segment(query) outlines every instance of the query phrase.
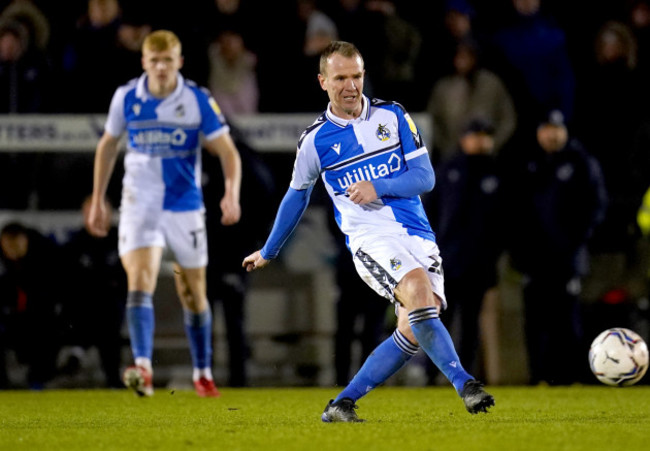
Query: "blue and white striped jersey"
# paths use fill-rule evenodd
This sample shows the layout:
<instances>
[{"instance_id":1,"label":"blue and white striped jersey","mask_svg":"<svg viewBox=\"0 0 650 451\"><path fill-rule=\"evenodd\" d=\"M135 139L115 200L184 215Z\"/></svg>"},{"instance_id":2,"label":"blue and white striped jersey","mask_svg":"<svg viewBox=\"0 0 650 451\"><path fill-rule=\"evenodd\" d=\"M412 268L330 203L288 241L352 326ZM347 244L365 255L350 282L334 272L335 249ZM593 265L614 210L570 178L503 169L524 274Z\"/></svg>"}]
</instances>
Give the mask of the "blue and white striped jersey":
<instances>
[{"instance_id":1,"label":"blue and white striped jersey","mask_svg":"<svg viewBox=\"0 0 650 451\"><path fill-rule=\"evenodd\" d=\"M400 104L375 99L371 101L364 96L362 113L358 119L345 120L333 115L329 107L300 137L290 188L298 190L309 188L320 176L334 204L336 220L354 253L367 235L404 234L416 235L435 242L435 237L425 213L422 203L418 195L407 198L384 196L369 204L358 205L349 200L345 194L347 188L353 183L364 180L371 181L399 176L408 170L409 160L429 154L413 121Z\"/></svg>"},{"instance_id":2,"label":"blue and white striped jersey","mask_svg":"<svg viewBox=\"0 0 650 451\"><path fill-rule=\"evenodd\" d=\"M123 183L122 208L137 208L140 212L161 210L184 211L203 209L203 199L201 189L201 139L211 140L230 130L216 103L206 90L185 79L179 74L177 86L174 92L164 99L155 98L147 91L147 75L144 74L117 89L112 100L105 128L110 135L117 137L127 132L127 153L125 157L125 172Z\"/></svg>"}]
</instances>

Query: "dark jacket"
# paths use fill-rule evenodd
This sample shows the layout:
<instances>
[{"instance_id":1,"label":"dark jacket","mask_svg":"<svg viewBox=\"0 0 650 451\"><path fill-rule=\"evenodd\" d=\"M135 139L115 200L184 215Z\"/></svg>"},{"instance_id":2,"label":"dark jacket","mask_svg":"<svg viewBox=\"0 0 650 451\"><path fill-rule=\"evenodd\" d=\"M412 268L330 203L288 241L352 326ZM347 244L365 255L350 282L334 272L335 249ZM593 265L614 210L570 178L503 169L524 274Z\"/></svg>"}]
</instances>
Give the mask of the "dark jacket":
<instances>
[{"instance_id":1,"label":"dark jacket","mask_svg":"<svg viewBox=\"0 0 650 451\"><path fill-rule=\"evenodd\" d=\"M51 321L57 314L62 295L62 280L63 268L60 250L54 241L45 237L35 230L27 229L29 247L26 255L18 261L9 261L0 251L0 302L1 312L0 317L9 318L16 315L38 318L43 321Z\"/></svg>"},{"instance_id":2,"label":"dark jacket","mask_svg":"<svg viewBox=\"0 0 650 451\"><path fill-rule=\"evenodd\" d=\"M607 198L603 178L598 162L584 150L576 140L570 140L563 150L549 154L538 148L518 167L507 185L510 217L509 247L513 263L517 269L532 276L563 276L584 275L588 269L586 246L595 226L603 219Z\"/></svg>"},{"instance_id":3,"label":"dark jacket","mask_svg":"<svg viewBox=\"0 0 650 451\"><path fill-rule=\"evenodd\" d=\"M496 282L496 261L502 248L501 225L502 219L501 178L497 162L494 157L487 155L466 155L460 151L438 170L436 185L431 195L425 201L441 253L446 278L455 278L470 277L477 283L482 283L487 288Z\"/></svg>"}]
</instances>

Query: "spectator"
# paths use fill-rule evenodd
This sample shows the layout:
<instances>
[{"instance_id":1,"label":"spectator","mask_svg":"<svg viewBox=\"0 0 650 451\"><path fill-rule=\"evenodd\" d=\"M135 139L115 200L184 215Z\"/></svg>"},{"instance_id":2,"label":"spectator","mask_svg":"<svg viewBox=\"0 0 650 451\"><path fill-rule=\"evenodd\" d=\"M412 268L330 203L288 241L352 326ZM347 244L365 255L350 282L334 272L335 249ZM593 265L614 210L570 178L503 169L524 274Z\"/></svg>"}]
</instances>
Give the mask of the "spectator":
<instances>
[{"instance_id":1,"label":"spectator","mask_svg":"<svg viewBox=\"0 0 650 451\"><path fill-rule=\"evenodd\" d=\"M245 25L246 18L242 15L249 12L242 9L242 0L211 0L208 8L210 12L209 16L211 21L215 22L218 29L234 25L238 27ZM243 3L248 4L245 0Z\"/></svg>"},{"instance_id":2,"label":"spectator","mask_svg":"<svg viewBox=\"0 0 650 451\"><path fill-rule=\"evenodd\" d=\"M214 41L223 30L236 30L242 37L247 46L253 53L257 52L259 40L264 39L264 35L259 33L258 20L263 20L264 15L260 14L259 7L254 0L235 0L208 0L208 5L204 15L198 19L203 21L201 27L209 38L209 41Z\"/></svg>"},{"instance_id":3,"label":"spectator","mask_svg":"<svg viewBox=\"0 0 650 451\"><path fill-rule=\"evenodd\" d=\"M70 112L81 113L96 113L103 112L106 105L110 103L113 93L113 87L124 82L121 71L115 71L114 67L119 66L118 53L118 31L120 24L120 6L117 0L88 0L86 13L79 19L70 43L66 47L63 56L64 60L63 69L66 83L68 87L64 92L74 92L81 86L85 86L89 80L93 80L93 95L78 95L66 98L65 103ZM129 77L134 77L139 74L134 74Z\"/></svg>"},{"instance_id":4,"label":"spectator","mask_svg":"<svg viewBox=\"0 0 650 451\"><path fill-rule=\"evenodd\" d=\"M105 217L108 233L106 237L98 237L91 235L86 226L74 232L63 247L66 264L66 285L76 287L67 294L64 311L67 335L65 344L77 348L82 353L76 358L83 357L83 353L92 346L97 347L107 387L115 388L124 387L120 377L120 368L122 341L121 331L124 314L127 290L126 275L121 265L117 247L118 238L117 229L113 224L112 207L107 203L109 214ZM89 196L83 202L82 211L85 224L87 222L91 201ZM88 293L93 293L92 303L88 301ZM68 362L74 368L74 358ZM101 321L93 321L92 318L101 318ZM77 366L83 362L77 361Z\"/></svg>"},{"instance_id":5,"label":"spectator","mask_svg":"<svg viewBox=\"0 0 650 451\"><path fill-rule=\"evenodd\" d=\"M620 22L607 22L600 29L594 41L594 60L590 72L581 80L578 101L579 120L577 124L581 139L599 162L603 173L609 201L603 222L597 227L590 243L593 274L585 282L585 292L587 300L602 308L607 308L607 304L629 302L633 300L634 287L644 283L643 269L638 267L638 255L639 233L636 221L636 212L648 184L648 164L650 160L646 114L647 84L637 66L638 56L635 39L629 27Z\"/></svg>"},{"instance_id":6,"label":"spectator","mask_svg":"<svg viewBox=\"0 0 650 451\"><path fill-rule=\"evenodd\" d=\"M516 126L516 114L511 97L499 77L480 65L477 44L472 41L462 41L457 47L453 58L454 74L444 77L435 84L429 100L428 111L432 118L434 142L433 155L434 163L449 159L458 149L458 144L462 129L470 118L482 117L493 124L493 151L498 152L506 144L513 134Z\"/></svg>"},{"instance_id":7,"label":"spectator","mask_svg":"<svg viewBox=\"0 0 650 451\"><path fill-rule=\"evenodd\" d=\"M6 8L2 10L1 16L3 19L15 21L24 25L28 31L29 37L30 47L42 53L46 52L48 48L50 39L50 25L46 16L32 0L12 0Z\"/></svg>"},{"instance_id":8,"label":"spectator","mask_svg":"<svg viewBox=\"0 0 650 451\"><path fill-rule=\"evenodd\" d=\"M27 383L30 389L41 389L54 376L56 359L60 343L59 312L62 293L62 268L59 250L54 242L45 237L35 230L28 228L17 222L12 222L5 225L0 234L0 387L6 388L10 382L6 371L5 354L8 349L14 349L18 362L27 366Z\"/></svg>"},{"instance_id":9,"label":"spectator","mask_svg":"<svg viewBox=\"0 0 650 451\"><path fill-rule=\"evenodd\" d=\"M597 253L609 253L630 254L637 238L635 223L636 209L646 187L644 181L635 176L638 170L638 163L633 152L633 140L641 124L642 112L646 106L640 102L643 80L639 80L635 71L637 58L635 40L628 27L620 22L608 22L600 30L595 41L595 59L593 69L581 80L578 101L579 119L576 124L579 137L599 162L603 171L610 202L603 223L596 229L591 248Z\"/></svg>"},{"instance_id":10,"label":"spectator","mask_svg":"<svg viewBox=\"0 0 650 451\"><path fill-rule=\"evenodd\" d=\"M359 49L365 55L367 72L367 77L370 83L370 95L382 98L391 98L403 104L416 103L420 94L411 88L416 79L415 74L415 67L420 53L422 38L418 29L399 15L396 3L392 0L365 0L366 16L366 27L373 33L367 33L364 41L359 43Z\"/></svg>"},{"instance_id":11,"label":"spectator","mask_svg":"<svg viewBox=\"0 0 650 451\"><path fill-rule=\"evenodd\" d=\"M117 31L117 39L116 60L120 63L115 65L115 77L123 81L138 77L142 72L141 55L140 51L145 38L152 30L152 26L142 15L135 12L125 12L119 25Z\"/></svg>"},{"instance_id":12,"label":"spectator","mask_svg":"<svg viewBox=\"0 0 650 451\"><path fill-rule=\"evenodd\" d=\"M437 186L425 203L428 215L432 218L432 225L436 233L444 263L446 293L450 302L445 321L455 337L460 358L471 372L478 372L477 361L480 328L479 317L484 297L489 289L497 284L497 260L503 247L502 222L504 216L500 170L494 152L494 128L490 122L482 118L475 118L466 123L457 144L458 150L452 158L440 167L437 176Z\"/></svg>"},{"instance_id":13,"label":"spectator","mask_svg":"<svg viewBox=\"0 0 650 451\"><path fill-rule=\"evenodd\" d=\"M635 38L638 48L638 69L647 79L647 75L650 75L650 56L647 55L650 50L650 1L646 0L634 0L630 2L628 13L628 24Z\"/></svg>"},{"instance_id":14,"label":"spectator","mask_svg":"<svg viewBox=\"0 0 650 451\"><path fill-rule=\"evenodd\" d=\"M565 33L554 20L541 11L541 0L511 0L515 13L510 23L495 33L492 40L493 52L490 56L495 67L495 72L501 76L513 97L518 114L518 127L524 139L534 136L537 119L550 110L556 108L560 110L569 121L573 118L575 81L572 65L568 55Z\"/></svg>"},{"instance_id":15,"label":"spectator","mask_svg":"<svg viewBox=\"0 0 650 451\"><path fill-rule=\"evenodd\" d=\"M47 112L51 109L50 94L50 81L51 72L49 64L44 55L36 50L30 48L28 32L24 25L16 21L1 20L0 28L0 113L28 113Z\"/></svg>"},{"instance_id":16,"label":"spectator","mask_svg":"<svg viewBox=\"0 0 650 451\"><path fill-rule=\"evenodd\" d=\"M587 272L587 242L594 228L602 220L606 199L606 195L600 167L595 159L588 154L574 138L570 140L562 113L555 109L540 124L537 131L537 146L509 180L506 191L512 216L508 221L512 228L508 231L509 249L513 265L525 276L523 289L526 338L529 362L531 385L544 381L553 384L568 384L580 380L583 359L587 351L582 340L582 322L579 306L582 278Z\"/></svg>"},{"instance_id":17,"label":"spectator","mask_svg":"<svg viewBox=\"0 0 650 451\"><path fill-rule=\"evenodd\" d=\"M321 53L331 42L337 39L338 34L337 29L321 11L314 11L311 15L312 19L308 19L304 43L301 54L297 60L296 69L296 79L293 86L300 95L293 97L289 103L291 112L318 112L322 107L322 100L324 95L314 74L314 70L318 67ZM322 17L314 20L314 17Z\"/></svg>"},{"instance_id":18,"label":"spectator","mask_svg":"<svg viewBox=\"0 0 650 451\"><path fill-rule=\"evenodd\" d=\"M365 30L358 25L364 21L366 11L363 4L365 0L338 0L335 2L323 2L324 11L334 22L340 38L346 41L355 43L360 42L364 39Z\"/></svg>"},{"instance_id":19,"label":"spectator","mask_svg":"<svg viewBox=\"0 0 650 451\"><path fill-rule=\"evenodd\" d=\"M336 26L332 19L319 9L317 7L315 0L297 0L298 14L298 18L304 23L305 29L305 34L303 40L303 53L309 56L320 55L320 52L328 45L330 41L338 38L338 31ZM326 43L320 43L314 39L320 36L331 37Z\"/></svg>"},{"instance_id":20,"label":"spectator","mask_svg":"<svg viewBox=\"0 0 650 451\"><path fill-rule=\"evenodd\" d=\"M208 49L209 66L208 87L226 117L241 114L253 114L258 112L259 94L256 69L257 59L256 55L246 48L242 34L238 31L233 29L223 29L211 44Z\"/></svg>"},{"instance_id":21,"label":"spectator","mask_svg":"<svg viewBox=\"0 0 650 451\"><path fill-rule=\"evenodd\" d=\"M432 45L427 60L427 65L431 67L429 74L432 80L436 81L443 77L456 72L453 63L457 50L459 44L471 40L476 40L473 22L476 13L474 9L467 0L446 0L442 14L442 26L435 28L438 30L434 39L435 45Z\"/></svg>"}]
</instances>

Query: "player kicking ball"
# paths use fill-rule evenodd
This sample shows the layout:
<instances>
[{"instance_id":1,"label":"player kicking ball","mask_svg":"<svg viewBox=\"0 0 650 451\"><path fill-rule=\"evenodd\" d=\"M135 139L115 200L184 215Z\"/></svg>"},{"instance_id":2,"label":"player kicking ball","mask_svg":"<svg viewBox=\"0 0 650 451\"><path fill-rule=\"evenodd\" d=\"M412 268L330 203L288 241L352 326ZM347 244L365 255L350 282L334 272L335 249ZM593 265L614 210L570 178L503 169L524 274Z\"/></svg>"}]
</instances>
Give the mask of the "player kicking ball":
<instances>
[{"instance_id":1,"label":"player kicking ball","mask_svg":"<svg viewBox=\"0 0 650 451\"><path fill-rule=\"evenodd\" d=\"M356 401L397 372L421 347L452 384L470 413L485 412L495 404L494 399L461 365L449 333L439 318L440 312L446 308L442 262L437 244L419 196L433 189L435 178L427 150L413 121L400 104L369 98L363 95L364 63L359 50L351 43L336 41L330 44L321 55L318 79L330 102L325 112L300 137L290 186L281 203L271 232L263 248L245 258L242 265L249 271L264 267L275 257L298 223L307 206L314 185L320 176L333 202L337 222L346 239L359 275L374 290L396 305L397 327L394 333L374 350L346 388L326 406L322 416L323 422L360 422L356 412Z\"/></svg>"}]
</instances>

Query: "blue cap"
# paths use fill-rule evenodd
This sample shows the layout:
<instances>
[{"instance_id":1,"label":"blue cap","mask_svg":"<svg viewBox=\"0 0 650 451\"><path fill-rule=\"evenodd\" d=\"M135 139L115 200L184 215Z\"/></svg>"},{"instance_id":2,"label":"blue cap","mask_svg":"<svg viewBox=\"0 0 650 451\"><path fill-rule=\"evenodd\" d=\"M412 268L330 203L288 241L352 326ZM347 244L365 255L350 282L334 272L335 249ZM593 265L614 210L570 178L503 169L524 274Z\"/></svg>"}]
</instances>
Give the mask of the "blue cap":
<instances>
[{"instance_id":1,"label":"blue cap","mask_svg":"<svg viewBox=\"0 0 650 451\"><path fill-rule=\"evenodd\" d=\"M562 111L558 109L553 109L544 116L540 122L540 125L547 124L558 126L565 126L565 117Z\"/></svg>"}]
</instances>

